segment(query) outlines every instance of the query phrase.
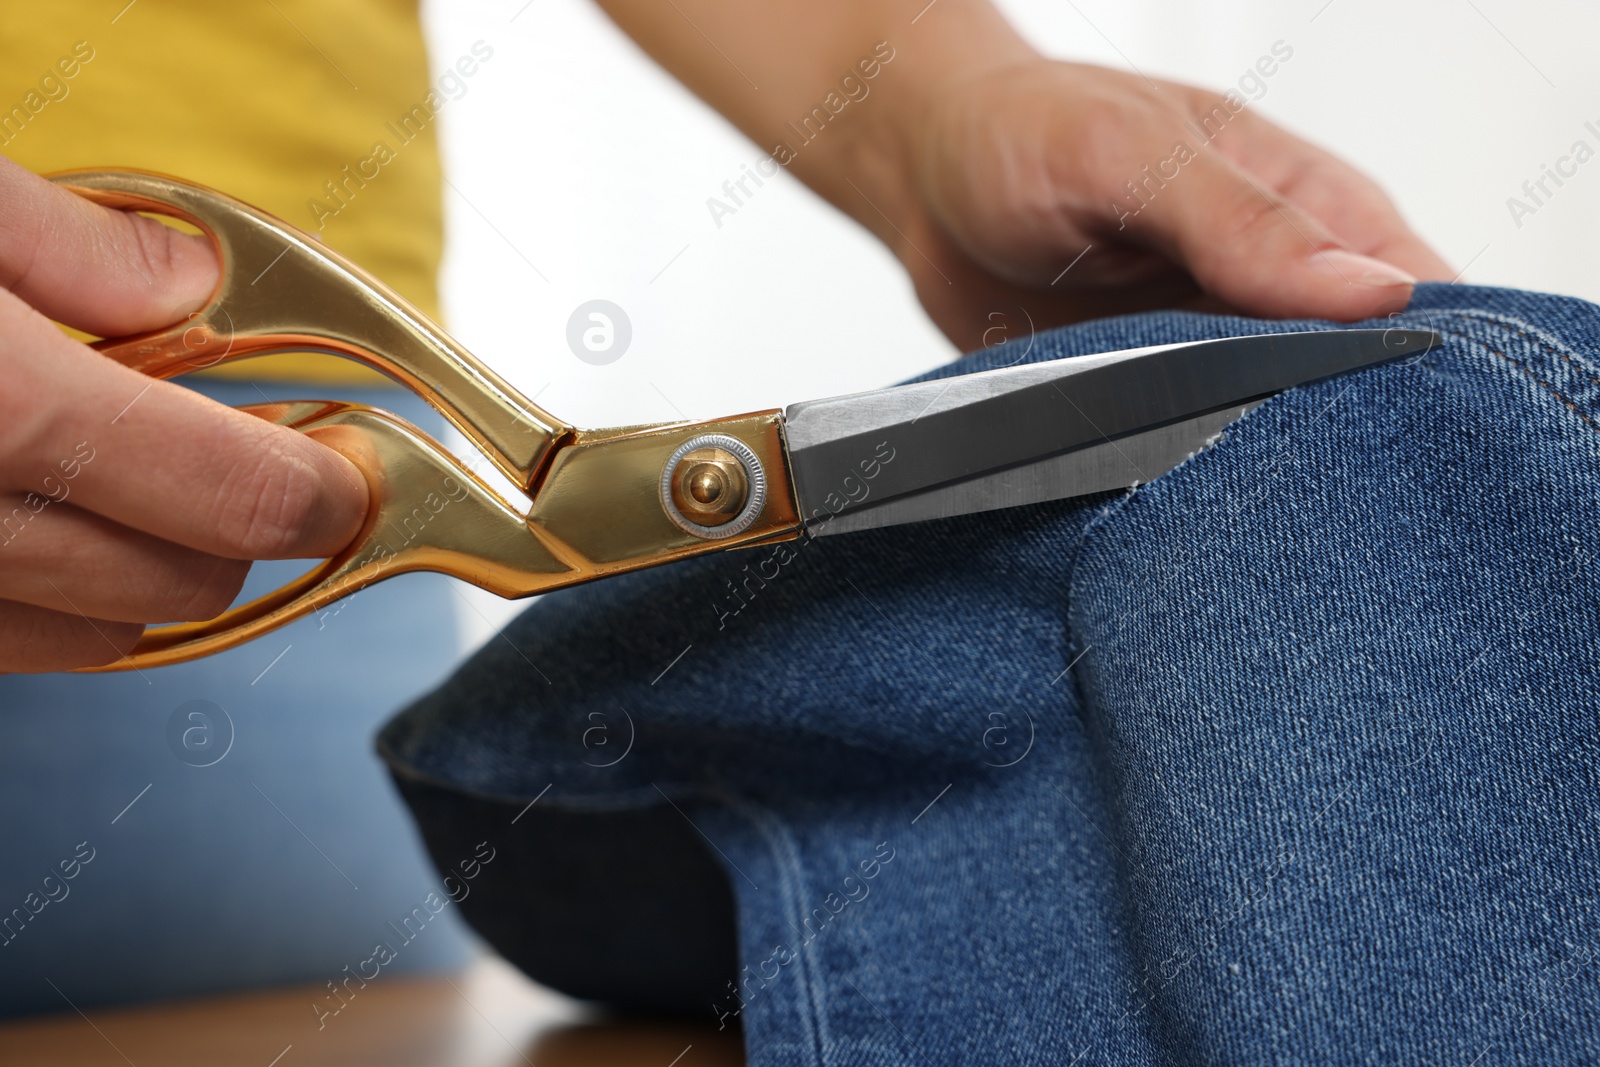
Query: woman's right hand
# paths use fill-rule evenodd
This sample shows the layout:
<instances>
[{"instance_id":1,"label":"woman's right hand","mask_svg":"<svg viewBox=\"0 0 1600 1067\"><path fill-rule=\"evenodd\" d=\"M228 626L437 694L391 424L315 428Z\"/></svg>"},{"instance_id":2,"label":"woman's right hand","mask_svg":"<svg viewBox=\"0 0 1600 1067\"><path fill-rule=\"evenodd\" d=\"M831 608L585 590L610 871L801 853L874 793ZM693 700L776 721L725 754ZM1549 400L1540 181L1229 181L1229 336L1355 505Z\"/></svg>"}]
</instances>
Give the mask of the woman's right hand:
<instances>
[{"instance_id":1,"label":"woman's right hand","mask_svg":"<svg viewBox=\"0 0 1600 1067\"><path fill-rule=\"evenodd\" d=\"M220 614L236 596L253 559L324 557L340 551L359 531L369 499L365 479L349 461L304 435L225 407L180 386L144 377L61 333L51 319L98 336L118 336L170 325L202 305L216 285L218 266L209 243L146 217L96 206L0 158L0 592L0 672L51 671L114 662L128 652L148 623L203 620Z\"/></svg>"}]
</instances>

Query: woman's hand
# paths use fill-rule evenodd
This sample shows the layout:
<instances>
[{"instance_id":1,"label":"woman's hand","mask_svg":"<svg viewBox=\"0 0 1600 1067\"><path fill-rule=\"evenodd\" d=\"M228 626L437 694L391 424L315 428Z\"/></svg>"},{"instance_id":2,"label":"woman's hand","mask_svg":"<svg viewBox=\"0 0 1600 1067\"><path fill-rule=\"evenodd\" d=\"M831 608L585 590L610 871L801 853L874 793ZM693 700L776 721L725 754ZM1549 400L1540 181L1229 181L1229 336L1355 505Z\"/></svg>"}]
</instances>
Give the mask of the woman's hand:
<instances>
[{"instance_id":1,"label":"woman's hand","mask_svg":"<svg viewBox=\"0 0 1600 1067\"><path fill-rule=\"evenodd\" d=\"M1375 183L1344 163L1259 117L1239 98L1087 65L1046 60L1016 33L988 0L774 0L755 10L742 0L598 0L647 51L816 191L880 237L906 266L925 309L958 346L972 350L1024 326L1012 317L1020 305L1038 328L1100 316L1163 307L1233 308L1256 316L1359 319L1402 309L1415 279L1449 279L1451 270L1409 229Z\"/></svg>"},{"instance_id":2,"label":"woman's hand","mask_svg":"<svg viewBox=\"0 0 1600 1067\"><path fill-rule=\"evenodd\" d=\"M1349 321L1403 309L1416 279L1450 279L1449 267L1407 226L1387 196L1359 171L1253 113L1243 99L1091 66L1036 59L935 85L902 134L909 209L896 230L883 234L915 282L918 295L934 320L962 347L978 348L995 312L1025 306L1040 327L1110 314L1174 306L1228 307L1262 317L1318 317Z\"/></svg>"},{"instance_id":3,"label":"woman's hand","mask_svg":"<svg viewBox=\"0 0 1600 1067\"><path fill-rule=\"evenodd\" d=\"M348 460L303 435L229 409L176 385L147 378L64 336L52 319L96 335L117 336L171 324L202 304L216 285L217 265L208 243L141 216L98 207L0 158L0 452L0 671L47 671L115 662L134 644L146 623L208 619L224 610L239 591L251 559L325 556L341 550L357 533L369 499L365 480Z\"/></svg>"}]
</instances>

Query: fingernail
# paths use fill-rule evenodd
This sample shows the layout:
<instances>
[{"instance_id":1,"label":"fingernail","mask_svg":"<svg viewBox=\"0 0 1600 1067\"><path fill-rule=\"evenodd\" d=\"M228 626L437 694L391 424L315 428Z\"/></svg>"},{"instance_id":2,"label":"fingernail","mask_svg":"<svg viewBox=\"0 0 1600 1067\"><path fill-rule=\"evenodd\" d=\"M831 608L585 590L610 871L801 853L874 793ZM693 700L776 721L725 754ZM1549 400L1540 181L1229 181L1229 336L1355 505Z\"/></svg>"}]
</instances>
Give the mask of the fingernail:
<instances>
[{"instance_id":1,"label":"fingernail","mask_svg":"<svg viewBox=\"0 0 1600 1067\"><path fill-rule=\"evenodd\" d=\"M1416 278L1397 267L1377 259L1335 248L1312 253L1309 264L1314 271L1339 278L1351 284L1379 287L1403 286L1416 284Z\"/></svg>"}]
</instances>

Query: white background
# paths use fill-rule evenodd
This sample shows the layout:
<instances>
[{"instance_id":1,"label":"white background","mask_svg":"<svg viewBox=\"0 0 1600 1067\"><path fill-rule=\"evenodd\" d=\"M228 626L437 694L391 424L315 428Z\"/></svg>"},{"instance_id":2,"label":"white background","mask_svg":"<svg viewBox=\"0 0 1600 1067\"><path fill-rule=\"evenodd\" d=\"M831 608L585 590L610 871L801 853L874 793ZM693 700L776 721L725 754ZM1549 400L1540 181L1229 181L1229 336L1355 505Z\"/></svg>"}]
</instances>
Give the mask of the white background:
<instances>
[{"instance_id":1,"label":"white background","mask_svg":"<svg viewBox=\"0 0 1600 1067\"><path fill-rule=\"evenodd\" d=\"M443 113L449 237L443 290L448 324L457 337L550 410L581 426L718 416L886 384L952 358L956 353L923 317L899 268L876 242L783 174L716 227L704 201L762 153L654 65L586 0L428 0L425 17L435 68L446 67L481 38L495 53ZM1600 8L1573 0L1275 0L1000 0L1003 11L1045 53L1220 87L1230 85L1280 38L1295 50L1254 108L1364 168L1388 188L1410 220L1471 282L1562 292L1600 301L1600 158L1591 162L1518 229L1505 202L1581 137L1600 150L1584 121L1600 126ZM620 304L633 322L632 346L612 365L588 366L568 350L565 324L577 305L599 297ZM462 625L474 645L520 607L477 594Z\"/></svg>"}]
</instances>

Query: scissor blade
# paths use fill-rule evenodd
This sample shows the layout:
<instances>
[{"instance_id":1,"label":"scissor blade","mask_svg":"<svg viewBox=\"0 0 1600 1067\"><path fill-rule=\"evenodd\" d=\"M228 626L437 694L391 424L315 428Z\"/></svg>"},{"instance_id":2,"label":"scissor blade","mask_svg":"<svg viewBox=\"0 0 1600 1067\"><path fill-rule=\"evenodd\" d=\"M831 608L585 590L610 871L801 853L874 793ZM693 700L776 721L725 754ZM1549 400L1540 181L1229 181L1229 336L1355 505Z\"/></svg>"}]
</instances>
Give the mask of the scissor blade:
<instances>
[{"instance_id":1,"label":"scissor blade","mask_svg":"<svg viewBox=\"0 0 1600 1067\"><path fill-rule=\"evenodd\" d=\"M794 405L784 415L793 476L802 514L817 532L831 533L1072 496L1148 481L1198 449L1250 405L1283 389L1428 350L1442 342L1431 330L1377 329L1262 335L1134 349L1001 369ZM1075 450L1089 453L1071 460L1062 456Z\"/></svg>"},{"instance_id":2,"label":"scissor blade","mask_svg":"<svg viewBox=\"0 0 1600 1067\"><path fill-rule=\"evenodd\" d=\"M883 501L870 501L824 521L814 521L809 528L815 536L843 533L997 509L1131 487L1149 481L1170 470L1216 439L1227 425L1264 401L1256 401L1070 451L1027 464Z\"/></svg>"}]
</instances>

